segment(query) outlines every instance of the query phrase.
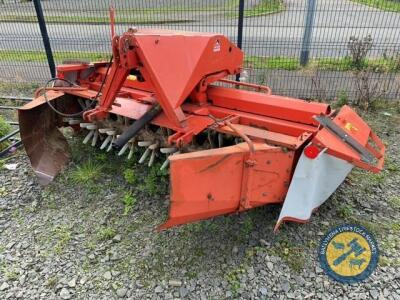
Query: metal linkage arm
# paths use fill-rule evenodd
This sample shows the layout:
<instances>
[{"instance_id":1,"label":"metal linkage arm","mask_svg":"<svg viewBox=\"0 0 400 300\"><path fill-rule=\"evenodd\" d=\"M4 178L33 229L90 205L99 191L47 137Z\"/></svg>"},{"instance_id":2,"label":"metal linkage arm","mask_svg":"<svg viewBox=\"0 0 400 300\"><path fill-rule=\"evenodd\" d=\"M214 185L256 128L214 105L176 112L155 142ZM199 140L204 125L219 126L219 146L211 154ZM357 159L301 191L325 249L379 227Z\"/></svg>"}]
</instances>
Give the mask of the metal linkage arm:
<instances>
[{"instance_id":1,"label":"metal linkage arm","mask_svg":"<svg viewBox=\"0 0 400 300\"><path fill-rule=\"evenodd\" d=\"M114 102L117 95L124 83L130 71L138 66L138 58L135 49L133 32L128 31L128 32L120 37L116 35L113 39L113 55L114 59L111 67L109 73L105 75L106 79L104 89L101 93L100 103L95 109L87 111L84 115L84 118L89 121L106 118L109 110Z\"/></svg>"}]
</instances>

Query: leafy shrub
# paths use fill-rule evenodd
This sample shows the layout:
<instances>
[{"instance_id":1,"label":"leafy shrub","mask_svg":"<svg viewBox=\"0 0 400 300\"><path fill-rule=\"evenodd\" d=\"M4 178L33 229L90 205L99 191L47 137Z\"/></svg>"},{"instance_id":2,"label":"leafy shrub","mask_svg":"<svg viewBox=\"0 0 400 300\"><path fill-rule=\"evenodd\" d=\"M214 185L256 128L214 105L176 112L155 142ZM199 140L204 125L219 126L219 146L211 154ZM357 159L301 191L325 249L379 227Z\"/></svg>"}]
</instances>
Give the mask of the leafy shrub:
<instances>
[{"instance_id":1,"label":"leafy shrub","mask_svg":"<svg viewBox=\"0 0 400 300\"><path fill-rule=\"evenodd\" d=\"M2 137L6 135L11 132L11 127L1 115L0 116L0 137ZM0 143L0 151L4 149L8 146L8 142L2 142L4 143Z\"/></svg>"}]
</instances>

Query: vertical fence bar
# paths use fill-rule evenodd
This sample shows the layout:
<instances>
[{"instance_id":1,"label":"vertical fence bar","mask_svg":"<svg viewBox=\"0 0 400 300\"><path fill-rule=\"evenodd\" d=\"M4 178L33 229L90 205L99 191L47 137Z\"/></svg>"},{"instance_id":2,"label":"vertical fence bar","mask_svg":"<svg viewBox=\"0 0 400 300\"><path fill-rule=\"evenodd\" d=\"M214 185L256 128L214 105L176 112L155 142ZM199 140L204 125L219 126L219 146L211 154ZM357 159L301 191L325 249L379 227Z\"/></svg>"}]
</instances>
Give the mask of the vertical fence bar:
<instances>
[{"instance_id":1,"label":"vertical fence bar","mask_svg":"<svg viewBox=\"0 0 400 300\"><path fill-rule=\"evenodd\" d=\"M238 20L238 24L237 41L237 45L240 49L242 48L243 34L243 28L244 10L244 0L239 0L239 5L238 10L239 8ZM240 81L240 74L236 74L236 81Z\"/></svg>"},{"instance_id":2,"label":"vertical fence bar","mask_svg":"<svg viewBox=\"0 0 400 300\"><path fill-rule=\"evenodd\" d=\"M303 35L302 46L300 56L300 62L301 66L305 66L308 62L311 43L312 32L314 21L315 12L316 6L316 0L307 0L307 7L305 23L304 31Z\"/></svg>"},{"instance_id":3,"label":"vertical fence bar","mask_svg":"<svg viewBox=\"0 0 400 300\"><path fill-rule=\"evenodd\" d=\"M54 60L48 35L44 17L42 7L40 0L33 0L36 13L41 33L44 46L48 62L51 75L52 79L56 76Z\"/></svg>"}]
</instances>

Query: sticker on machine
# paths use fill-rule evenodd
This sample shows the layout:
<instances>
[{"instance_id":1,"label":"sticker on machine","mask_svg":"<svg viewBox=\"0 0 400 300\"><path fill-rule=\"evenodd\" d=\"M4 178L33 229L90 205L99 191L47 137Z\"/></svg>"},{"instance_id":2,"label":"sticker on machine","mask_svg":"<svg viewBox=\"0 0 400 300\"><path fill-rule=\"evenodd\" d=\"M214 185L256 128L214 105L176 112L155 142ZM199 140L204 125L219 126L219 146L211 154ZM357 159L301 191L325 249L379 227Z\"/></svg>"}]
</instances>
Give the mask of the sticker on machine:
<instances>
[{"instance_id":1,"label":"sticker on machine","mask_svg":"<svg viewBox=\"0 0 400 300\"><path fill-rule=\"evenodd\" d=\"M219 52L221 49L220 41L217 39L213 48L213 52Z\"/></svg>"}]
</instances>

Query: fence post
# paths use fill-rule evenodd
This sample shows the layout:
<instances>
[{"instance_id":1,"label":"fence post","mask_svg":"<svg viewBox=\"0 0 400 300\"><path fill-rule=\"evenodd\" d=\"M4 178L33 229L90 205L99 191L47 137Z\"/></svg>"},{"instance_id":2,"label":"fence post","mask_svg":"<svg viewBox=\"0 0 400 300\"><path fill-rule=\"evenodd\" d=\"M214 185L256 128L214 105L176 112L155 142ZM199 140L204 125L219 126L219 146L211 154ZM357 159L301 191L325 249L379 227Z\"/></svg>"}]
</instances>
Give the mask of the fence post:
<instances>
[{"instance_id":1,"label":"fence post","mask_svg":"<svg viewBox=\"0 0 400 300\"><path fill-rule=\"evenodd\" d=\"M44 17L42 8L40 0L33 0L36 13L41 33L44 46L51 75L53 79L56 75L56 73L54 60L48 35Z\"/></svg>"},{"instance_id":2,"label":"fence post","mask_svg":"<svg viewBox=\"0 0 400 300\"><path fill-rule=\"evenodd\" d=\"M238 24L237 41L237 45L240 49L242 48L243 32L243 28L244 10L244 0L239 0L239 5ZM240 74L236 74L236 81L240 81Z\"/></svg>"},{"instance_id":3,"label":"fence post","mask_svg":"<svg viewBox=\"0 0 400 300\"><path fill-rule=\"evenodd\" d=\"M300 62L301 66L305 66L308 62L309 58L310 47L311 43L312 31L314 23L314 18L316 6L316 0L307 0L307 9L305 23L304 31L303 35L302 46L300 56Z\"/></svg>"}]
</instances>

